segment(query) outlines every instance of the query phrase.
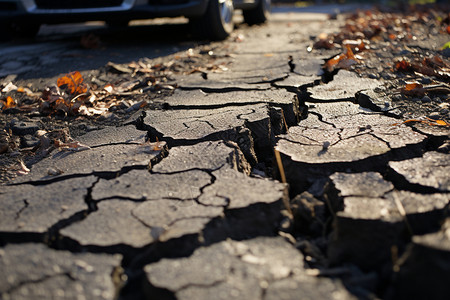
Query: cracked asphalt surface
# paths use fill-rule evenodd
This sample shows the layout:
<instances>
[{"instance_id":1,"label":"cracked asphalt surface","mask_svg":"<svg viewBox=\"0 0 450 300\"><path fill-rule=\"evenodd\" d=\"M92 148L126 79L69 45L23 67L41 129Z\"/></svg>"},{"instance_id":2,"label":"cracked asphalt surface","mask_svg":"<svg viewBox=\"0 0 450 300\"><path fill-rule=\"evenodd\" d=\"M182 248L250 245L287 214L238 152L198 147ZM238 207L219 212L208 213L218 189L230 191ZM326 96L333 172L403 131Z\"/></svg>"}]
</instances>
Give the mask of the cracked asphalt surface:
<instances>
[{"instance_id":1,"label":"cracked asphalt surface","mask_svg":"<svg viewBox=\"0 0 450 300\"><path fill-rule=\"evenodd\" d=\"M88 132L76 139L90 148L77 152L53 151L32 166L30 172L0 186L0 299L6 299L388 299L411 299L415 296L447 300L450 292L446 280L450 274L450 220L448 216L450 193L450 163L448 151L442 150L449 137L449 128L428 128L423 124L397 124L403 117L377 108L374 92L385 84L382 79L363 78L350 71L340 70L328 83L322 82L322 65L331 54L322 51L306 52L312 37L320 34L324 27L336 27L340 21L327 19L324 14L278 13L267 25L248 28L242 25L231 38L219 45L231 53L227 72L209 73L206 80L198 73L175 75L178 87L173 93L154 100L162 109L147 108L143 116L141 110L115 125ZM282 182L273 150L279 151L286 181ZM288 55L295 57L297 72L289 72Z\"/></svg>"}]
</instances>

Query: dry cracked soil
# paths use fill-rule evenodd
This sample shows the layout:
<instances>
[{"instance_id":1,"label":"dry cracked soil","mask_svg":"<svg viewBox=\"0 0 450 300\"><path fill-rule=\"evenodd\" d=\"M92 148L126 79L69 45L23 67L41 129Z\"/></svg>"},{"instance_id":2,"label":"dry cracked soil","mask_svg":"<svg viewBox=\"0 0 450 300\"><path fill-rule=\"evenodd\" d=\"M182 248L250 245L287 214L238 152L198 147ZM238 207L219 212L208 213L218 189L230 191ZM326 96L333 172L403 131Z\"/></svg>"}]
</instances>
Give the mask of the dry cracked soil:
<instances>
[{"instance_id":1,"label":"dry cracked soil","mask_svg":"<svg viewBox=\"0 0 450 300\"><path fill-rule=\"evenodd\" d=\"M448 299L450 295L450 219L448 215L450 192L449 127L434 125L433 120L448 121L448 90L427 99L399 96L398 89L405 75L383 76L387 68L377 70L376 59L387 59L409 54L438 55L448 64L448 59L440 50L440 41L449 38L442 33L419 36L413 41L396 44L398 53L383 53L389 39L374 42L366 61L356 67L328 72L322 68L327 60L340 52L336 49L310 49L318 35L338 30L346 22L343 15L291 13L274 13L268 25L250 27L240 24L234 34L224 42L206 43L166 56L113 64L81 72L92 87L134 82L124 93L117 92L108 112L97 116L61 116L58 112L45 116L38 110L3 109L2 123L9 142L2 144L2 185L0 191L0 299ZM10 65L26 67L24 59L12 55L1 57L3 100L8 94L18 98L23 94L6 88L9 82L17 86L27 86L34 92L59 76L34 79L6 74ZM416 79L446 85L445 80L415 73ZM28 53L29 64L42 68L43 61ZM65 145L42 144L57 140ZM413 117L419 121L403 122ZM22 160L26 166L15 167Z\"/></svg>"}]
</instances>

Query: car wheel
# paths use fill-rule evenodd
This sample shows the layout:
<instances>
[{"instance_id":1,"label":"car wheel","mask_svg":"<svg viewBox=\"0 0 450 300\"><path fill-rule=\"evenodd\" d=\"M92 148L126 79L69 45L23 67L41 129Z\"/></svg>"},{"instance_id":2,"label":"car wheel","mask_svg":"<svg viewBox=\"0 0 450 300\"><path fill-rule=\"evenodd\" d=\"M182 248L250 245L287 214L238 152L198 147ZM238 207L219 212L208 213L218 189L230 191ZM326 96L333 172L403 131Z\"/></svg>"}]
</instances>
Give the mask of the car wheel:
<instances>
[{"instance_id":1,"label":"car wheel","mask_svg":"<svg viewBox=\"0 0 450 300\"><path fill-rule=\"evenodd\" d=\"M234 28L233 17L234 11L233 0L210 0L205 14L199 18L194 18L190 20L193 27L194 32L198 34L202 37L214 40L222 40L228 37Z\"/></svg>"},{"instance_id":2,"label":"car wheel","mask_svg":"<svg viewBox=\"0 0 450 300\"><path fill-rule=\"evenodd\" d=\"M247 24L251 25L264 23L268 18L269 14L270 14L271 0L259 0L259 1L258 5L254 8L249 10L244 10L243 12L244 20Z\"/></svg>"}]
</instances>

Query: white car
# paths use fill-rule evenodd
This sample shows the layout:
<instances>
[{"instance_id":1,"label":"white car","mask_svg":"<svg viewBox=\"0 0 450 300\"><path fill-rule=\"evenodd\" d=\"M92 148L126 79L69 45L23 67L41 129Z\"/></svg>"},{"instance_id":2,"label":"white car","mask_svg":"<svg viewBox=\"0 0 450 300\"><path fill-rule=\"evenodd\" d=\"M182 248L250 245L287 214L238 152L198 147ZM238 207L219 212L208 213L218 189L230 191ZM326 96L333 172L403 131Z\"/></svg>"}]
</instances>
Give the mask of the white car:
<instances>
[{"instance_id":1,"label":"white car","mask_svg":"<svg viewBox=\"0 0 450 300\"><path fill-rule=\"evenodd\" d=\"M226 38L232 31L234 26L232 17L235 9L242 9L245 22L252 24L262 23L266 21L270 8L270 0L0 0L0 31L7 29L10 33L20 35L32 36L37 33L41 24L65 23L98 20L105 21L109 24L125 24L134 19L146 19L160 17L174 17L183 16L188 18L194 29L204 37L218 40Z\"/></svg>"}]
</instances>

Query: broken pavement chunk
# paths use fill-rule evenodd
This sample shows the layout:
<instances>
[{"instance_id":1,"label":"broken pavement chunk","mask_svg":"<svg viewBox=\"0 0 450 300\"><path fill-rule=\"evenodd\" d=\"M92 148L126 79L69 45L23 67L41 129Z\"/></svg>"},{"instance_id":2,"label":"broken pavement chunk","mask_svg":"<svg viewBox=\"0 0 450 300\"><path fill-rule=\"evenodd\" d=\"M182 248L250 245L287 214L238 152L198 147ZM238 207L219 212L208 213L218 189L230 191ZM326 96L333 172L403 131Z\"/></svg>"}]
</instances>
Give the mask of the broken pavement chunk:
<instances>
[{"instance_id":1,"label":"broken pavement chunk","mask_svg":"<svg viewBox=\"0 0 450 300\"><path fill-rule=\"evenodd\" d=\"M303 256L291 245L281 238L261 237L244 241L227 240L210 246L197 249L190 257L174 259L163 259L158 262L147 265L144 269L148 280L147 293L153 293L159 289L166 289L178 299L262 299L265 290L272 288L277 291L278 281L287 280L296 287L309 284L318 286L321 282L326 282L327 287L334 286L328 283L333 281L327 278L316 278L306 275L303 266ZM337 285L333 288L329 288L325 294L318 289L308 289L309 294L314 298L322 298L318 295L341 293L346 296L351 297L342 286Z\"/></svg>"},{"instance_id":2,"label":"broken pavement chunk","mask_svg":"<svg viewBox=\"0 0 450 300\"><path fill-rule=\"evenodd\" d=\"M61 230L61 234L72 239L85 246L106 247L125 245L136 248L142 247L158 240L165 241L191 234L199 234L210 220L222 214L223 209L219 207L208 207L198 204L192 200L154 200L141 203L131 201L111 199L113 200L103 201L98 204L98 210L90 214L85 220L71 225Z\"/></svg>"},{"instance_id":3,"label":"broken pavement chunk","mask_svg":"<svg viewBox=\"0 0 450 300\"><path fill-rule=\"evenodd\" d=\"M137 218L143 223L152 228L163 228L159 236L155 237L160 241L164 241L190 234L199 234L204 228L206 224L216 217L222 215L223 211L223 207L206 206L199 204L195 201L191 200L180 201L172 200L157 200L153 201L146 201L134 209L132 213Z\"/></svg>"},{"instance_id":4,"label":"broken pavement chunk","mask_svg":"<svg viewBox=\"0 0 450 300\"><path fill-rule=\"evenodd\" d=\"M250 173L250 167L239 148L236 144L228 143L221 141L207 141L190 146L180 146L171 148L167 157L153 167L152 171L159 173L167 173L180 172L195 169L211 170L212 171L218 169L227 164L230 168L242 171L247 174Z\"/></svg>"},{"instance_id":5,"label":"broken pavement chunk","mask_svg":"<svg viewBox=\"0 0 450 300\"><path fill-rule=\"evenodd\" d=\"M406 125L392 126L394 119L376 113L364 112L356 105L349 103L319 103L310 109L308 118L300 122L298 126L291 127L286 135L280 135L276 148L282 155L283 164L288 182L301 191L301 187L306 185L311 178L330 174L334 171L362 171L377 170L388 162L389 156L399 155L402 149L419 152L422 144L427 137L414 131Z\"/></svg>"},{"instance_id":6,"label":"broken pavement chunk","mask_svg":"<svg viewBox=\"0 0 450 300\"><path fill-rule=\"evenodd\" d=\"M335 218L333 231L331 235L328 247L328 254L331 265L347 262L354 263L364 270L369 270L375 268L379 268L383 263L388 262L391 255L391 247L399 244L400 238L402 234L406 230L404 222L394 203L385 199L362 197L348 197L344 199L344 211L338 212Z\"/></svg>"},{"instance_id":7,"label":"broken pavement chunk","mask_svg":"<svg viewBox=\"0 0 450 300\"><path fill-rule=\"evenodd\" d=\"M395 267L396 272L393 278L393 285L386 299L423 299L428 298L442 300L448 299L448 295L450 295L450 288L445 279L450 277L450 219L447 219L439 232L418 236L413 236L412 242L408 247L406 251L400 259Z\"/></svg>"},{"instance_id":8,"label":"broken pavement chunk","mask_svg":"<svg viewBox=\"0 0 450 300\"><path fill-rule=\"evenodd\" d=\"M51 227L59 222L72 218L77 214L81 214L77 217L82 218L82 213L86 212L88 208L85 202L85 198L88 194L88 190L97 179L93 176L70 179L60 182L43 185L32 186L28 185L8 186L3 188L5 193L0 194L0 203L2 203L2 208L0 214L0 239L3 234L12 233L23 233L22 239L26 238L25 235L37 235L41 238Z\"/></svg>"},{"instance_id":9,"label":"broken pavement chunk","mask_svg":"<svg viewBox=\"0 0 450 300\"><path fill-rule=\"evenodd\" d=\"M365 172L363 173L350 174L346 173L336 173L329 177L335 187L339 192L339 196L343 197L354 196L381 197L389 191L395 187L389 182L384 180L380 173L372 172Z\"/></svg>"},{"instance_id":10,"label":"broken pavement chunk","mask_svg":"<svg viewBox=\"0 0 450 300\"><path fill-rule=\"evenodd\" d=\"M389 191L393 190L394 186L391 183L384 180L380 173L373 172L365 172L361 173L336 173L330 176L330 184L327 188L328 199L330 200L330 204L334 211L343 210L343 198L351 196L360 197L382 197Z\"/></svg>"},{"instance_id":11,"label":"broken pavement chunk","mask_svg":"<svg viewBox=\"0 0 450 300\"><path fill-rule=\"evenodd\" d=\"M134 170L110 180L102 179L96 184L92 191L92 198L96 200L118 197L134 200L147 200L167 198L172 199L196 199L201 193L201 189L205 186L211 183L211 176L206 172L198 170L193 170L175 174L152 174L145 170Z\"/></svg>"},{"instance_id":12,"label":"broken pavement chunk","mask_svg":"<svg viewBox=\"0 0 450 300\"><path fill-rule=\"evenodd\" d=\"M366 78L362 78L355 73L350 71L345 70L341 70L334 76L333 80L324 85L320 85L313 87L307 89L311 94L312 102L317 101L328 101L332 102L338 100L353 100L356 93L362 90L373 89L383 84L378 80L370 79Z\"/></svg>"},{"instance_id":13,"label":"broken pavement chunk","mask_svg":"<svg viewBox=\"0 0 450 300\"><path fill-rule=\"evenodd\" d=\"M449 194L441 194L437 193L425 195L404 191L393 190L393 185L382 178L380 174L372 172L352 174L337 173L330 176L331 186L326 192L333 208L343 210L336 213L333 230L328 249L330 261L333 265L344 262L352 262L364 269L376 268L390 261L392 246L396 245L400 247L407 239L407 234L422 234L436 230L444 217L449 204Z\"/></svg>"},{"instance_id":14,"label":"broken pavement chunk","mask_svg":"<svg viewBox=\"0 0 450 300\"><path fill-rule=\"evenodd\" d=\"M160 142L157 148L150 145L126 144L113 144L92 148L86 151L74 152L67 152L56 150L52 152L49 156L32 166L31 171L28 175L20 177L15 182L26 182L51 180L58 177L74 175L87 175L97 173L118 173L127 168L149 168L152 162L158 161L163 158L165 142ZM53 169L61 170L55 177L48 172Z\"/></svg>"},{"instance_id":15,"label":"broken pavement chunk","mask_svg":"<svg viewBox=\"0 0 450 300\"><path fill-rule=\"evenodd\" d=\"M18 245L8 245L0 250L0 298L5 299L111 299L116 299L116 288L112 279L112 274L117 271L121 261L121 255L91 254L74 254L67 251L56 251L41 244L22 244Z\"/></svg>"},{"instance_id":16,"label":"broken pavement chunk","mask_svg":"<svg viewBox=\"0 0 450 300\"><path fill-rule=\"evenodd\" d=\"M269 143L269 139L271 135L270 126L270 118L267 105L263 104L249 105L243 107L228 107L208 110L196 109L187 109L160 111L149 111L144 122L153 128L163 136L168 142L170 146L190 144L201 142L208 140L219 140L232 141L236 142L251 164L257 162L255 148L262 147Z\"/></svg>"},{"instance_id":17,"label":"broken pavement chunk","mask_svg":"<svg viewBox=\"0 0 450 300\"><path fill-rule=\"evenodd\" d=\"M199 89L189 90L190 91L175 90L172 96L164 99L164 103L166 103L173 108L199 109L214 108L220 108L246 106L258 104L267 104L270 106L278 107L282 108L289 124L295 124L298 120L298 100L295 94L282 89L271 89L260 91L233 91L218 93L220 92L204 92Z\"/></svg>"},{"instance_id":18,"label":"broken pavement chunk","mask_svg":"<svg viewBox=\"0 0 450 300\"><path fill-rule=\"evenodd\" d=\"M150 228L146 226L133 216L131 211L140 204L132 201L118 200L108 200L98 204L98 210L88 215L84 220L70 225L61 230L60 233L63 237L68 237L76 241L83 246L88 246L105 247L117 245L126 245L138 248L146 245L154 241L150 232Z\"/></svg>"},{"instance_id":19,"label":"broken pavement chunk","mask_svg":"<svg viewBox=\"0 0 450 300\"><path fill-rule=\"evenodd\" d=\"M287 185L272 180L252 178L235 170L225 167L213 172L215 179L214 183L203 189L202 194L199 198L199 202L205 205L226 205L227 209L233 209L242 208L259 203L273 203L287 201Z\"/></svg>"},{"instance_id":20,"label":"broken pavement chunk","mask_svg":"<svg viewBox=\"0 0 450 300\"><path fill-rule=\"evenodd\" d=\"M444 153L436 152L430 151L432 152L426 152L422 157L401 161L393 161L388 164L396 176L404 178L409 184L432 188L439 191L448 192L450 191L450 156Z\"/></svg>"}]
</instances>

